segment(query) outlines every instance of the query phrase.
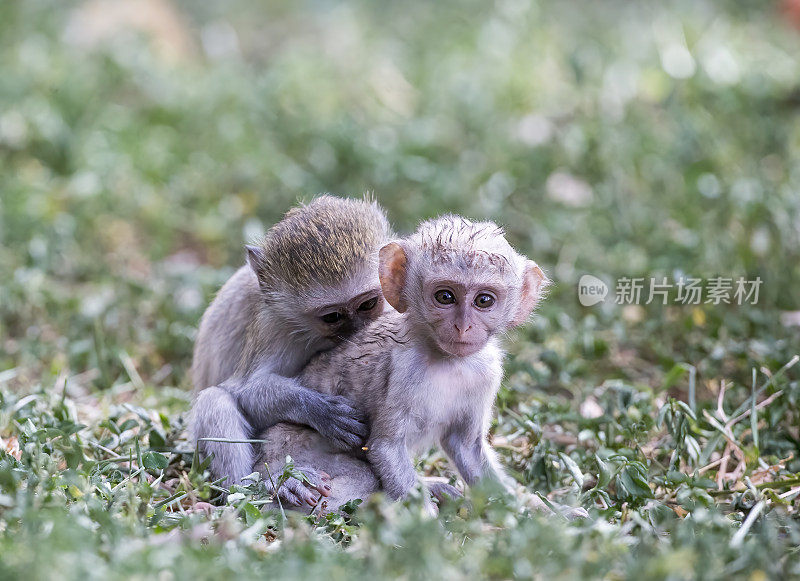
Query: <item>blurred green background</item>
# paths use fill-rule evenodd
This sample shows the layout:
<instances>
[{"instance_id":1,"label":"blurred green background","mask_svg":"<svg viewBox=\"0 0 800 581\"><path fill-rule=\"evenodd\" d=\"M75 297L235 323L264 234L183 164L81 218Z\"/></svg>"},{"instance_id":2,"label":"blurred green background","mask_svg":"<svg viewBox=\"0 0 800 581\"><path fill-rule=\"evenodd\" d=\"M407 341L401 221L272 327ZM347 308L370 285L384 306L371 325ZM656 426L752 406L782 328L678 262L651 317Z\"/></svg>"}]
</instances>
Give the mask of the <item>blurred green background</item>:
<instances>
[{"instance_id":1,"label":"blurred green background","mask_svg":"<svg viewBox=\"0 0 800 581\"><path fill-rule=\"evenodd\" d=\"M577 412L587 396L598 399L633 451L654 433L656 414L670 395L713 410L721 381L728 381L731 407L747 401L753 369L774 373L800 349L800 3L767 1L589 2L544 0L413 2L92 0L85 2L5 0L0 5L0 377L8 410L2 437L21 433L16 398L38 390L48 392L61 375L76 395L125 391L125 398L177 416L188 408L188 370L196 324L214 292L243 261L242 244L257 238L292 205L322 192L353 196L373 191L399 232L408 232L422 219L449 211L504 224L514 245L540 263L556 283L533 324L515 334L500 403L499 433L520 435L503 423L527 414L540 423L566 424L583 439L592 412ZM763 281L758 305L580 305L575 286L585 272L612 283L620 277L760 277ZM748 448L748 471L800 452L798 371L789 368L777 403L765 411L761 437L739 433ZM545 455L514 461L529 483L552 490L570 471L546 463ZM598 464L578 450L575 459L591 472ZM694 423L701 444L712 428ZM760 553L765 563L779 563L778 553ZM784 469L800 471L796 457Z\"/></svg>"},{"instance_id":2,"label":"blurred green background","mask_svg":"<svg viewBox=\"0 0 800 581\"><path fill-rule=\"evenodd\" d=\"M581 309L574 288L585 271L612 282L620 276L759 276L764 280L758 307L725 308L701 333L718 335L730 316L744 338L756 338L752 324L782 335L774 309L800 309L800 122L800 36L774 3L680 3L479 2L465 3L315 2L148 2L5 2L1 9L0 226L0 312L4 365L65 365L74 371L97 366L96 334L126 345L148 374L169 363L181 383L197 320L213 291L242 260L242 244L258 236L291 205L321 192L356 196L373 191L401 232L411 230L419 220L447 211L504 223L517 246L540 262L558 283L543 312L558 325L559 315L611 328L622 319L618 307ZM660 330L665 316L685 320L690 307L631 315Z\"/></svg>"}]
</instances>

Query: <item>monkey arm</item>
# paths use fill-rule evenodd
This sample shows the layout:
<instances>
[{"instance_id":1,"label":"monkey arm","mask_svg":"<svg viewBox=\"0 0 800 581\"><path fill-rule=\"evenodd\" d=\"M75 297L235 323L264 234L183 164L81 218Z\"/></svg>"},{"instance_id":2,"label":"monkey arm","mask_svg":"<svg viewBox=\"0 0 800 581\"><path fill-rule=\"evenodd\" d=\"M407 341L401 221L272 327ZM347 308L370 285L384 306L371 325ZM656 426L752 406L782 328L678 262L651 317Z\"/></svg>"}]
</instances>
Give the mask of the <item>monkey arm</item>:
<instances>
[{"instance_id":1,"label":"monkey arm","mask_svg":"<svg viewBox=\"0 0 800 581\"><path fill-rule=\"evenodd\" d=\"M360 447L368 432L366 422L361 412L352 407L345 398L321 393L303 387L295 379L285 378L261 368L245 380L232 378L218 386L206 388L198 394L193 406L193 434L202 457L214 455L210 468L213 478L227 477L227 485L240 483L242 478L253 471L254 451L251 444L222 442L197 441L202 438L218 438L232 440L246 440L270 426L283 421L306 425L317 431L336 448L349 449Z\"/></svg>"},{"instance_id":2,"label":"monkey arm","mask_svg":"<svg viewBox=\"0 0 800 581\"><path fill-rule=\"evenodd\" d=\"M509 492L513 492L513 481L507 476L503 470L496 453L491 447L483 434L479 434L477 438L462 426L454 426L441 440L442 447L468 485L473 485L483 478L488 478L499 483Z\"/></svg>"},{"instance_id":3,"label":"monkey arm","mask_svg":"<svg viewBox=\"0 0 800 581\"><path fill-rule=\"evenodd\" d=\"M367 458L380 481L382 488L391 499L397 500L405 496L414 485L417 479L417 475L405 444L404 439L395 437L371 437L368 443Z\"/></svg>"},{"instance_id":4,"label":"monkey arm","mask_svg":"<svg viewBox=\"0 0 800 581\"><path fill-rule=\"evenodd\" d=\"M497 454L491 447L486 439L482 434L476 439L466 438L464 434L456 430L451 430L442 440L441 445L469 486L483 479L489 479L498 483L510 494L516 495L517 491L513 479L506 474L500 464ZM546 513L552 513L550 506L570 520L589 517L587 511L581 507L572 507L549 501L549 506L542 501L538 496L523 492L522 496L531 507Z\"/></svg>"},{"instance_id":5,"label":"monkey arm","mask_svg":"<svg viewBox=\"0 0 800 581\"><path fill-rule=\"evenodd\" d=\"M440 443L443 449L455 466L467 485L473 485L482 477L482 464L480 456L480 447L475 445L480 443L473 438L469 438L467 434L461 429L457 428L453 428L442 438Z\"/></svg>"},{"instance_id":6,"label":"monkey arm","mask_svg":"<svg viewBox=\"0 0 800 581\"><path fill-rule=\"evenodd\" d=\"M515 493L515 481L506 473L501 464L497 453L490 445L485 437L481 437L478 444L480 448L479 456L482 468L482 473L484 477L490 478L499 483L510 493Z\"/></svg>"},{"instance_id":7,"label":"monkey arm","mask_svg":"<svg viewBox=\"0 0 800 581\"><path fill-rule=\"evenodd\" d=\"M322 393L305 387L296 379L284 377L274 373L266 365L256 369L243 380L230 379L223 384L233 395L239 409L255 432L259 432L279 422L289 422L308 426L318 432L337 448L347 450L362 446L368 433L365 415L357 409L345 397Z\"/></svg>"},{"instance_id":8,"label":"monkey arm","mask_svg":"<svg viewBox=\"0 0 800 581\"><path fill-rule=\"evenodd\" d=\"M193 403L192 412L192 433L201 457L213 456L210 467L213 479L228 477L224 484L228 486L240 483L241 479L252 472L252 459L253 451L250 444L207 441L197 441L201 438L223 438L233 440L244 440L252 437L252 429L247 420L241 413L231 393L220 387L209 387L200 392Z\"/></svg>"}]
</instances>

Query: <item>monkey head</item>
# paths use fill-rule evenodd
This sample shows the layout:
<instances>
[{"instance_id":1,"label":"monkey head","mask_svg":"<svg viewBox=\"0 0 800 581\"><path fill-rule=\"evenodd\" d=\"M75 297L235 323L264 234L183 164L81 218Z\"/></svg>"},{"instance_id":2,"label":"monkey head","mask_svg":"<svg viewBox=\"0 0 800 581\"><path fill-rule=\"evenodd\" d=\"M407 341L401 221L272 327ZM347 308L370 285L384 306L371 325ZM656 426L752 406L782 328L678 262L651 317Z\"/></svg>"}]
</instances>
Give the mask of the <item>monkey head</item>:
<instances>
[{"instance_id":1,"label":"monkey head","mask_svg":"<svg viewBox=\"0 0 800 581\"><path fill-rule=\"evenodd\" d=\"M297 320L298 316L302 317L306 326L316 330L317 335L335 344L341 342L379 316L383 312L385 303L381 290L374 260L337 285L312 289L302 296L303 306L300 313L296 313L293 318Z\"/></svg>"},{"instance_id":2,"label":"monkey head","mask_svg":"<svg viewBox=\"0 0 800 581\"><path fill-rule=\"evenodd\" d=\"M446 216L435 220L424 222L412 236L404 240L387 244L379 252L379 277L384 296L390 305L408 317L411 330L443 356L464 357L479 352L492 337L526 321L537 304L549 281L536 263L517 253L505 239L503 230L491 222L474 223L461 217Z\"/></svg>"},{"instance_id":3,"label":"monkey head","mask_svg":"<svg viewBox=\"0 0 800 581\"><path fill-rule=\"evenodd\" d=\"M265 304L286 328L286 333L292 333L323 348L339 342L381 314L384 304L377 272L377 250L392 237L391 229L383 211L377 203L364 200L344 199L326 195L317 198L310 203L290 210L283 219L269 230L260 244L246 247L248 263L256 275Z\"/></svg>"}]
</instances>

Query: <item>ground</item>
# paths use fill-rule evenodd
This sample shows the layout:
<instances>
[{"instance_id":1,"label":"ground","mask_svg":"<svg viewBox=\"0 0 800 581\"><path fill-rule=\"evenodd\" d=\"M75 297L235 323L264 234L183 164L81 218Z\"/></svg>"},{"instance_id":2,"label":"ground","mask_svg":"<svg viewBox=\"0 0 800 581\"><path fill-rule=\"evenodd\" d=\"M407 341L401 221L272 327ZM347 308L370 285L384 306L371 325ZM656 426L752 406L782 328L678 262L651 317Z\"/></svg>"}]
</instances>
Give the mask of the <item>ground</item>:
<instances>
[{"instance_id":1,"label":"ground","mask_svg":"<svg viewBox=\"0 0 800 581\"><path fill-rule=\"evenodd\" d=\"M800 37L795 2L477 2L220 2L11 0L0 5L0 544L0 577L33 579L281 577L300 578L785 578L800 575L800 364L800 170ZM328 518L266 510L267 497L258 483L236 492L223 507L185 437L191 348L199 317L215 291L243 261L242 243L252 241L294 203L324 191L355 196L372 191L401 233L429 217L448 211L503 223L514 246L537 260L555 282L531 324L506 338L509 355L491 440L523 489L587 508L590 518L574 522L533 514L519 501L479 488L429 520L414 499L394 506L379 498ZM587 273L609 285L605 301L586 307L578 300L579 279ZM433 451L419 462L428 474L451 476L442 454ZM701 300L687 300L680 279L701 278ZM736 294L738 280L761 281L758 298ZM640 301L628 293L633 279L643 280Z\"/></svg>"}]
</instances>

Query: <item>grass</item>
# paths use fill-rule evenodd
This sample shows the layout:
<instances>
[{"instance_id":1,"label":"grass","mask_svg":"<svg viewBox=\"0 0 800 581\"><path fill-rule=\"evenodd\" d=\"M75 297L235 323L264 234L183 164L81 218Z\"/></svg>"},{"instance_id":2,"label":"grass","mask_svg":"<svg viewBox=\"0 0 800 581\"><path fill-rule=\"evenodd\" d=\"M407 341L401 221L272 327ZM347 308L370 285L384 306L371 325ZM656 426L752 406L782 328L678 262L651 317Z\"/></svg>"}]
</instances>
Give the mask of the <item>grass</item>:
<instances>
[{"instance_id":1,"label":"grass","mask_svg":"<svg viewBox=\"0 0 800 581\"><path fill-rule=\"evenodd\" d=\"M797 318L800 252L800 128L798 113L800 36L770 2L677 2L659 6L618 2L268 3L183 3L147 3L136 14L158 14L156 31L118 32L96 43L88 7L42 0L10 1L0 6L0 491L0 577L36 579L270 577L765 579L800 575L800 374ZM238 491L225 507L212 504L216 491L186 441L190 356L197 320L215 291L242 261L242 248L295 202L323 191L357 196L373 190L400 232L437 213L454 212L502 222L517 247L537 260L557 283L533 323L513 336L492 437L510 472L526 489L587 507L591 519L570 523L529 513L513 500L480 488L430 521L414 502L392 505L377 499L324 519L264 509L264 489L257 482ZM576 299L577 281L586 272L612 283L622 277L761 277L759 304L661 304L581 306ZM421 458L421 471L451 475L440 453Z\"/></svg>"}]
</instances>

